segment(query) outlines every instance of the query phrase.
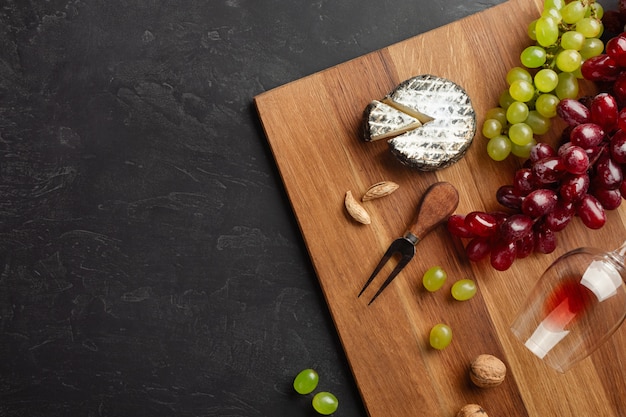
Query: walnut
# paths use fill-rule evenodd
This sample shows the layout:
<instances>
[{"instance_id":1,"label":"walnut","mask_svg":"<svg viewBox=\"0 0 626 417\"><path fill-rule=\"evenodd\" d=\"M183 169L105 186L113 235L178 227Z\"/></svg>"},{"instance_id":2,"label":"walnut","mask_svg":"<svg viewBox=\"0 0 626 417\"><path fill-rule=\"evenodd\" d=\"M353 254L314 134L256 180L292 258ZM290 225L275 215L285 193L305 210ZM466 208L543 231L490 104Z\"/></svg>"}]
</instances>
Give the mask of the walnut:
<instances>
[{"instance_id":1,"label":"walnut","mask_svg":"<svg viewBox=\"0 0 626 417\"><path fill-rule=\"evenodd\" d=\"M504 381L506 373L506 366L502 361L493 355L485 354L481 354L472 361L470 368L470 379L475 385L482 388L486 388L498 386Z\"/></svg>"},{"instance_id":2,"label":"walnut","mask_svg":"<svg viewBox=\"0 0 626 417\"><path fill-rule=\"evenodd\" d=\"M484 409L480 405L474 404L467 404L460 409L456 416L457 417L488 417L488 416Z\"/></svg>"}]
</instances>

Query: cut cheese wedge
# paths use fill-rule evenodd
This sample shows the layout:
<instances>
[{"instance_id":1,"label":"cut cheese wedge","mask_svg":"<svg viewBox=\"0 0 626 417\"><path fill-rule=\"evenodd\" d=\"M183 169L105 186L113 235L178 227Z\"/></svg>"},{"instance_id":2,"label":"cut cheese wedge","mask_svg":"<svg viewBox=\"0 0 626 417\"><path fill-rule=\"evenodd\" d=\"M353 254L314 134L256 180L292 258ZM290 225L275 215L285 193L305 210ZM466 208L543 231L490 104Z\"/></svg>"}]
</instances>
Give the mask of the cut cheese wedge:
<instances>
[{"instance_id":1,"label":"cut cheese wedge","mask_svg":"<svg viewBox=\"0 0 626 417\"><path fill-rule=\"evenodd\" d=\"M377 100L373 100L367 107L365 111L366 117L368 121L364 135L365 141L374 141L397 136L421 126L422 124L419 120L406 112L401 111L387 104Z\"/></svg>"},{"instance_id":2,"label":"cut cheese wedge","mask_svg":"<svg viewBox=\"0 0 626 417\"><path fill-rule=\"evenodd\" d=\"M410 115L418 120L423 124L427 123L435 119L434 118L425 114L420 112L416 109L403 104L400 102L395 102L391 97L385 97L383 100L384 103L392 107L405 114Z\"/></svg>"},{"instance_id":3,"label":"cut cheese wedge","mask_svg":"<svg viewBox=\"0 0 626 417\"><path fill-rule=\"evenodd\" d=\"M447 167L461 159L471 144L476 132L476 116L468 94L458 85L447 79L431 75L419 75L401 83L380 102L422 124L413 128L406 128L406 123L387 127L386 137L392 154L403 164L421 170L430 171ZM365 132L370 131L371 126L379 123L368 109L364 118Z\"/></svg>"}]
</instances>

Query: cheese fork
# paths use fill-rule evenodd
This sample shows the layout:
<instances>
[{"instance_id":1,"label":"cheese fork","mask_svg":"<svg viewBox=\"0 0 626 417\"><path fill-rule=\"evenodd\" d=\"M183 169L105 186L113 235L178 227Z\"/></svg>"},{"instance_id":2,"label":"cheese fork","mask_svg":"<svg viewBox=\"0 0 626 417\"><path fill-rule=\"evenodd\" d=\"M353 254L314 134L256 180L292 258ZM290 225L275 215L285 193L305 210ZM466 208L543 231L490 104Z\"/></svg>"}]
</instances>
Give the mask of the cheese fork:
<instances>
[{"instance_id":1,"label":"cheese fork","mask_svg":"<svg viewBox=\"0 0 626 417\"><path fill-rule=\"evenodd\" d=\"M415 245L437 226L444 221L456 210L459 201L458 192L454 186L447 182L437 182L430 186L419 203L416 215L403 236L394 240L389 247L358 295L359 298L383 267L394 254L401 255L395 267L368 303L369 306L391 282L415 255Z\"/></svg>"}]
</instances>

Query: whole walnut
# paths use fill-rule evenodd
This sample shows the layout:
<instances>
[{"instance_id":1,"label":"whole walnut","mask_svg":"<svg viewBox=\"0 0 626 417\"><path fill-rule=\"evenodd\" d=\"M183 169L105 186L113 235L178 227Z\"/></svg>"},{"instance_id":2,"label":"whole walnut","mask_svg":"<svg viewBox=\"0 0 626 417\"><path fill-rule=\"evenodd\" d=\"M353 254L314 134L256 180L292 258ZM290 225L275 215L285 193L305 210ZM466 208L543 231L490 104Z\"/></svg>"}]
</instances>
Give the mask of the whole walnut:
<instances>
[{"instance_id":1,"label":"whole walnut","mask_svg":"<svg viewBox=\"0 0 626 417\"><path fill-rule=\"evenodd\" d=\"M456 416L457 417L488 417L488 416L484 409L480 405L474 404L467 404L460 409Z\"/></svg>"},{"instance_id":2,"label":"whole walnut","mask_svg":"<svg viewBox=\"0 0 626 417\"><path fill-rule=\"evenodd\" d=\"M486 388L498 386L504 381L506 374L506 365L499 359L493 355L485 354L481 354L473 360L470 366L470 379L475 385L482 388Z\"/></svg>"}]
</instances>

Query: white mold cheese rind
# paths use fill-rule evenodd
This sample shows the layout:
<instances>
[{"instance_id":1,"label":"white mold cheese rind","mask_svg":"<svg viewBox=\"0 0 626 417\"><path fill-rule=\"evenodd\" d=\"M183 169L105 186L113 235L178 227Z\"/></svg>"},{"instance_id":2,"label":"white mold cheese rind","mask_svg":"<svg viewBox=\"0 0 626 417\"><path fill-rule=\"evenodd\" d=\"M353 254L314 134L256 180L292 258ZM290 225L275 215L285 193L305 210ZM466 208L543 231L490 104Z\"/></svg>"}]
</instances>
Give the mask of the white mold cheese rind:
<instances>
[{"instance_id":1,"label":"white mold cheese rind","mask_svg":"<svg viewBox=\"0 0 626 417\"><path fill-rule=\"evenodd\" d=\"M450 166L462 158L471 144L476 132L476 116L469 97L465 90L452 81L432 75L419 75L401 83L381 101L411 116L419 119L424 124L400 134L387 141L391 152L403 165L425 171L432 171Z\"/></svg>"}]
</instances>

